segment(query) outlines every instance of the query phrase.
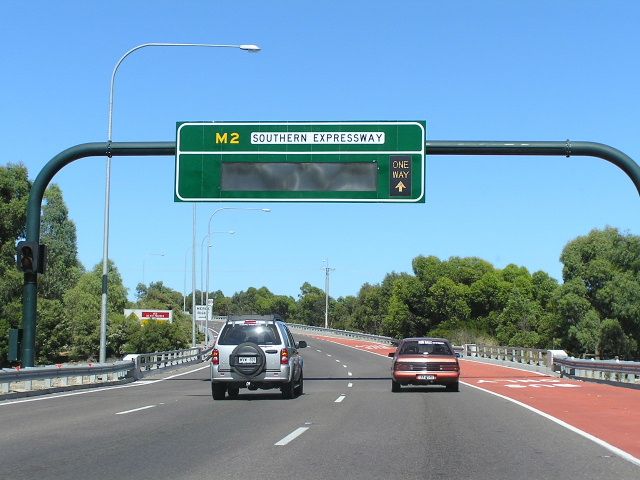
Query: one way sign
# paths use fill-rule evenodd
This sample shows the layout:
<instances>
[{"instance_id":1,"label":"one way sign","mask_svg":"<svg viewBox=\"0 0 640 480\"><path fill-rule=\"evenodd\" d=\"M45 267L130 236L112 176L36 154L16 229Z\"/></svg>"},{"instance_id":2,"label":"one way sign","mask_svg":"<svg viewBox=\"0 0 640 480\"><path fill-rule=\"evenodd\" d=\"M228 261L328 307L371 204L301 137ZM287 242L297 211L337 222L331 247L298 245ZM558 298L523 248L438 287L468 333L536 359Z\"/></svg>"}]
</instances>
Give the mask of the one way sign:
<instances>
[{"instance_id":1,"label":"one way sign","mask_svg":"<svg viewBox=\"0 0 640 480\"><path fill-rule=\"evenodd\" d=\"M411 196L411 168L412 164L410 155L395 155L390 157L390 196Z\"/></svg>"}]
</instances>

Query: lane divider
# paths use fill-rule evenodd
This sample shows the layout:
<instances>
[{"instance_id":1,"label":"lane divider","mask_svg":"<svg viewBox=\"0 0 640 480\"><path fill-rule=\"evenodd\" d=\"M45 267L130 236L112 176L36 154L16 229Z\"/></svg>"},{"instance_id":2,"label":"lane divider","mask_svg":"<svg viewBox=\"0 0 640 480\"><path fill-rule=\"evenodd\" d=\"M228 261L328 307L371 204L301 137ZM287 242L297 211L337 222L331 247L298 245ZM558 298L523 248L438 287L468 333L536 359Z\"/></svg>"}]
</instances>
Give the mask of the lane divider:
<instances>
[{"instance_id":1,"label":"lane divider","mask_svg":"<svg viewBox=\"0 0 640 480\"><path fill-rule=\"evenodd\" d=\"M147 406L146 406L138 408L125 411L123 411L115 413L115 415L122 415L140 411L156 407L158 405L149 405Z\"/></svg>"},{"instance_id":2,"label":"lane divider","mask_svg":"<svg viewBox=\"0 0 640 480\"><path fill-rule=\"evenodd\" d=\"M279 441L274 444L276 446L285 446L295 439L301 435L309 429L309 427L299 427L291 433Z\"/></svg>"},{"instance_id":3,"label":"lane divider","mask_svg":"<svg viewBox=\"0 0 640 480\"><path fill-rule=\"evenodd\" d=\"M346 397L346 395L342 394L333 402L336 403L341 403Z\"/></svg>"},{"instance_id":4,"label":"lane divider","mask_svg":"<svg viewBox=\"0 0 640 480\"><path fill-rule=\"evenodd\" d=\"M353 386L353 383L349 382L351 383L348 383L347 387L350 388L354 387Z\"/></svg>"}]
</instances>

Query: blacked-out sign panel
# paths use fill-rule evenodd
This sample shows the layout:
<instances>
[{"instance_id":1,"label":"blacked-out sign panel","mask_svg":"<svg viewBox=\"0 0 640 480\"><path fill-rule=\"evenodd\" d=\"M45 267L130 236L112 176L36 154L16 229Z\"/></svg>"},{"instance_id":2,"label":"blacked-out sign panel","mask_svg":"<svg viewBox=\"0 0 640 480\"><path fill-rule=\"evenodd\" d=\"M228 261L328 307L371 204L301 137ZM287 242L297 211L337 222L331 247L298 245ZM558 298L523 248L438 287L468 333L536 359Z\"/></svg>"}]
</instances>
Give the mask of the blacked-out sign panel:
<instances>
[{"instance_id":1,"label":"blacked-out sign panel","mask_svg":"<svg viewBox=\"0 0 640 480\"><path fill-rule=\"evenodd\" d=\"M390 196L411 196L411 186L412 182L411 177L411 155L396 155L394 156L390 156Z\"/></svg>"}]
</instances>

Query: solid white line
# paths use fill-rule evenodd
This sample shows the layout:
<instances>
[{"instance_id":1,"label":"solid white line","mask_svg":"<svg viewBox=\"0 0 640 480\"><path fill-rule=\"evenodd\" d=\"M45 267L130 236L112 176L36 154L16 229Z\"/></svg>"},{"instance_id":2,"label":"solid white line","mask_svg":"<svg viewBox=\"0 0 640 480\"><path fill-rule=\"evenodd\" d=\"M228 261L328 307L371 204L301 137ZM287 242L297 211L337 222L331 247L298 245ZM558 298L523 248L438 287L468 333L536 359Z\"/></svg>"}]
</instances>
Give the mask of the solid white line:
<instances>
[{"instance_id":1,"label":"solid white line","mask_svg":"<svg viewBox=\"0 0 640 480\"><path fill-rule=\"evenodd\" d=\"M118 412L114 414L116 415L121 415L139 411L148 409L156 407L156 405L148 405L150 406L146 406L130 410Z\"/></svg>"},{"instance_id":2,"label":"solid white line","mask_svg":"<svg viewBox=\"0 0 640 480\"><path fill-rule=\"evenodd\" d=\"M345 395L341 395L333 402L336 403L340 403L344 400L346 396Z\"/></svg>"},{"instance_id":3,"label":"solid white line","mask_svg":"<svg viewBox=\"0 0 640 480\"><path fill-rule=\"evenodd\" d=\"M309 427L299 427L291 433L279 441L274 444L276 446L285 446L303 433L309 429Z\"/></svg>"},{"instance_id":4,"label":"solid white line","mask_svg":"<svg viewBox=\"0 0 640 480\"><path fill-rule=\"evenodd\" d=\"M630 462L640 466L640 459L619 448L612 445L607 442L569 424L551 415L519 401L489 390L471 384L466 382L459 382L465 385L485 392L516 404L533 412L571 431L588 439Z\"/></svg>"},{"instance_id":5,"label":"solid white line","mask_svg":"<svg viewBox=\"0 0 640 480\"><path fill-rule=\"evenodd\" d=\"M347 387L350 388L354 387L353 386L353 384L352 383L348 383Z\"/></svg>"}]
</instances>

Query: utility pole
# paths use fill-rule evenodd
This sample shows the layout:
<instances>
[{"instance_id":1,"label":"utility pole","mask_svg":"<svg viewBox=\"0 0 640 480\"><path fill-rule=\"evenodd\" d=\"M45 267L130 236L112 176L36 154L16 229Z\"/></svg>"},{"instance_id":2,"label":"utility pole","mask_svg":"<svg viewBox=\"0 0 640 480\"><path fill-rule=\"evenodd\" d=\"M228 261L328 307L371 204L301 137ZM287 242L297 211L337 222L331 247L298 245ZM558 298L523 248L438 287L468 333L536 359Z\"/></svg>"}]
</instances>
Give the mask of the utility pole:
<instances>
[{"instance_id":1,"label":"utility pole","mask_svg":"<svg viewBox=\"0 0 640 480\"><path fill-rule=\"evenodd\" d=\"M325 328L328 328L328 314L329 294L330 272L336 270L333 268L329 268L328 258L323 261L326 263L325 272Z\"/></svg>"}]
</instances>

